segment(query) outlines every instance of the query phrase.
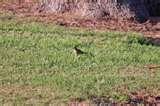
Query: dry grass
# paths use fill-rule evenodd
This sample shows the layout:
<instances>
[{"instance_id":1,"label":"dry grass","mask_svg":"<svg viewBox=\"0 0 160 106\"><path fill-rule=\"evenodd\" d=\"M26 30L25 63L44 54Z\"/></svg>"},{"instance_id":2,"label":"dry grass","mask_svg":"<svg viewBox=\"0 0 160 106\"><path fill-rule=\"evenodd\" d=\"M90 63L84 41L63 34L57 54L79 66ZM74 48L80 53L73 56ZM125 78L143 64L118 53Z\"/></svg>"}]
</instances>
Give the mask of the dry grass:
<instances>
[{"instance_id":1,"label":"dry grass","mask_svg":"<svg viewBox=\"0 0 160 106\"><path fill-rule=\"evenodd\" d=\"M41 5L40 7L43 11L48 12L54 12L58 13L71 12L79 14L81 16L93 18L98 18L109 17L107 16L114 18L131 19L135 19L139 21L139 22L143 22L147 20L150 15L154 15L159 14L159 2L155 1L156 2L137 0L123 1L105 0L98 0L94 1L88 0L41 0Z\"/></svg>"}]
</instances>

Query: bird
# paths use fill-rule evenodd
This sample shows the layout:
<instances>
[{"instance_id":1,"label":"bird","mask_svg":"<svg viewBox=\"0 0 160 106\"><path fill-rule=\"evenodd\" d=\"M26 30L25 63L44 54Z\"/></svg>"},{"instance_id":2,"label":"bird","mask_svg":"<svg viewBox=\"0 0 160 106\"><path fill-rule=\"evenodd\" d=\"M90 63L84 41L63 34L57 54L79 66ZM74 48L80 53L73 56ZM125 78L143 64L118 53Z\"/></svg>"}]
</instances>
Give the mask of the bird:
<instances>
[{"instance_id":1,"label":"bird","mask_svg":"<svg viewBox=\"0 0 160 106\"><path fill-rule=\"evenodd\" d=\"M76 46L74 47L74 51L76 54L77 55L87 54L87 52L85 52L80 49Z\"/></svg>"},{"instance_id":2,"label":"bird","mask_svg":"<svg viewBox=\"0 0 160 106\"><path fill-rule=\"evenodd\" d=\"M83 51L79 48L77 47L79 46L74 46L74 54L75 52L76 56L83 55L89 55L93 57L96 56L94 54L87 52Z\"/></svg>"}]
</instances>

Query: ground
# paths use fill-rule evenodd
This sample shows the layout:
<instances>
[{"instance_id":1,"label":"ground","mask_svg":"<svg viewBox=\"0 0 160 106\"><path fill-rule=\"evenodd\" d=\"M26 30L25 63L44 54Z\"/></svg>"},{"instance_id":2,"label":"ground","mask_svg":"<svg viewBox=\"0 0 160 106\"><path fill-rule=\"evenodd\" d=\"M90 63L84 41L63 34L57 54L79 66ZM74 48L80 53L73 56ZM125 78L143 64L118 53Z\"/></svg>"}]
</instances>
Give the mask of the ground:
<instances>
[{"instance_id":1,"label":"ground","mask_svg":"<svg viewBox=\"0 0 160 106\"><path fill-rule=\"evenodd\" d=\"M155 102L159 101L160 91L160 55L159 40L155 33L154 37L150 38L146 38L144 34L132 32L108 31L100 29L66 27L65 23L58 24L59 21L52 21L53 23L44 22L46 16L39 15L35 18L31 17L30 12L28 19L25 14L20 13L22 17L18 16L12 12L8 12L8 6L6 10L1 11L0 18L0 85L0 102L7 103L42 103L48 104L51 103L62 103L78 101L79 102L96 102L94 103L103 102ZM79 55L75 54L75 46L87 53ZM21 18L25 16L25 18Z\"/></svg>"},{"instance_id":2,"label":"ground","mask_svg":"<svg viewBox=\"0 0 160 106\"><path fill-rule=\"evenodd\" d=\"M73 15L69 13L65 14L48 14L41 12L40 13L40 9L37 9L39 4L31 3L27 3L19 5L20 4L15 3L9 4L11 3L1 3L0 10L4 10L8 12L11 12L21 18L31 18L32 16L32 20L34 20L40 22L50 23L54 23L59 25L69 27L67 26L74 27L78 27L102 30L111 30L115 31L115 30L128 32L129 31L139 32L144 34L146 36L156 37L160 38L160 17L150 17L150 20L146 21L148 22L142 23L140 24L132 20L119 20L111 18L97 19L99 20L93 19L84 19L84 17L74 16Z\"/></svg>"}]
</instances>

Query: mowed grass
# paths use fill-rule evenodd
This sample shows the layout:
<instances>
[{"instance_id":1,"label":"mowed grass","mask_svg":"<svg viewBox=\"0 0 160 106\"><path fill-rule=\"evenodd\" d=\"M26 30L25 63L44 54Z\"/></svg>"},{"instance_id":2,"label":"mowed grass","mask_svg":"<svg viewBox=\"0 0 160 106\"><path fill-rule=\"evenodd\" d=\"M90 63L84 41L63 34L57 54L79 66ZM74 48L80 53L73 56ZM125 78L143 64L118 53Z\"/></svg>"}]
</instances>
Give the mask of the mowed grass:
<instances>
[{"instance_id":1,"label":"mowed grass","mask_svg":"<svg viewBox=\"0 0 160 106\"><path fill-rule=\"evenodd\" d=\"M144 66L152 64L156 65L160 64L160 47L152 45L146 42L144 38L138 34L132 33L109 32L105 32L83 29L67 28L54 25L50 25L34 22L19 22L14 19L8 20L0 20L0 84L1 88L0 93L0 98L1 102L8 101L15 101L22 102L39 100L39 102L53 102L58 101L63 102L67 102L73 99L81 98L85 100L90 100L92 96L109 98L115 101L125 101L129 98L127 95L131 92L143 90L152 94L156 93L156 94L160 93L160 68L150 70ZM88 53L76 56L73 51L76 44L79 48ZM36 90L29 90L27 87L32 87ZM39 86L43 88L43 90L39 90Z\"/></svg>"}]
</instances>

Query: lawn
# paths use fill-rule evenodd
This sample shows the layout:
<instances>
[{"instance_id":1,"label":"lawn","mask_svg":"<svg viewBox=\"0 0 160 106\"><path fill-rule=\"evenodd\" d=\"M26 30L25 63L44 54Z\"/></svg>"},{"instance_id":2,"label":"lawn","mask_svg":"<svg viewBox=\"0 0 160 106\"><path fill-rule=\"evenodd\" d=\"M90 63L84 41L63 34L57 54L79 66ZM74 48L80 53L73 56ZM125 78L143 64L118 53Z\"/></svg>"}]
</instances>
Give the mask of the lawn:
<instances>
[{"instance_id":1,"label":"lawn","mask_svg":"<svg viewBox=\"0 0 160 106\"><path fill-rule=\"evenodd\" d=\"M156 94L160 93L160 69L150 69L145 67L152 64L156 65L160 64L160 47L150 44L144 39L142 35L131 32L121 33L123 32L111 32L77 28L67 28L51 24L45 24L36 22L18 21L15 18L11 19L0 18L0 23L0 89L0 102L42 102L46 103L61 102L67 102L76 99L91 100L92 97L102 97L116 101L121 102L127 101L129 92L131 92L144 90L151 94ZM74 51L74 46L76 46L87 54L76 55Z\"/></svg>"}]
</instances>

